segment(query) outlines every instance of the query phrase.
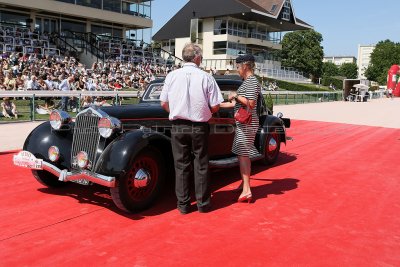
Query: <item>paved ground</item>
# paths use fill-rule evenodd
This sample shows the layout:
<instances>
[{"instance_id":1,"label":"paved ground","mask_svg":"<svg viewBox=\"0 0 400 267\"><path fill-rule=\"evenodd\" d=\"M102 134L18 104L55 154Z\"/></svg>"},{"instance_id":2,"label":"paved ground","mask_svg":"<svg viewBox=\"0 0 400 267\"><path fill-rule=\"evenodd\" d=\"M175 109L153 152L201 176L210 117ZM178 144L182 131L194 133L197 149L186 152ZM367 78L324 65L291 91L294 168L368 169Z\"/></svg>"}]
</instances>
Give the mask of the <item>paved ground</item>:
<instances>
[{"instance_id":1,"label":"paved ground","mask_svg":"<svg viewBox=\"0 0 400 267\"><path fill-rule=\"evenodd\" d=\"M0 137L1 143L0 148L0 152L18 149L21 149L28 134L38 125L43 122L19 122L15 123L0 124Z\"/></svg>"},{"instance_id":2,"label":"paved ground","mask_svg":"<svg viewBox=\"0 0 400 267\"><path fill-rule=\"evenodd\" d=\"M297 119L315 121L335 122L359 125L374 126L379 126L389 128L400 128L400 98L388 99L387 97L366 102L336 102L318 103L306 104L286 105L274 106L274 113L282 112L286 118Z\"/></svg>"},{"instance_id":3,"label":"paved ground","mask_svg":"<svg viewBox=\"0 0 400 267\"><path fill-rule=\"evenodd\" d=\"M286 105L274 106L275 114L280 111L287 117L294 119L301 120L319 121L345 123L358 125L379 126L389 128L400 128L400 98L392 99L383 98L365 102L329 102L308 104ZM25 123L20 123L0 124L0 140L2 140L0 147L0 152L18 149L22 148L25 139L32 129L43 122L29 122Z\"/></svg>"}]
</instances>

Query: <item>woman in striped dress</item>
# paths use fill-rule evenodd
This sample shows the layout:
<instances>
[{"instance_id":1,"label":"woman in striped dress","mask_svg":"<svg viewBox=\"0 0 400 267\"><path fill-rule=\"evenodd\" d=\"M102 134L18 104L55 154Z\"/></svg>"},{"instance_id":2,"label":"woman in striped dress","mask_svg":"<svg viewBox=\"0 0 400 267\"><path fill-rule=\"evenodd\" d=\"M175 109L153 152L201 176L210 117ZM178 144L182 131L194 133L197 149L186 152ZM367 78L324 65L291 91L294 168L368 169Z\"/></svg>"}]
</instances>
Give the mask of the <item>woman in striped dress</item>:
<instances>
[{"instance_id":1,"label":"woman in striped dress","mask_svg":"<svg viewBox=\"0 0 400 267\"><path fill-rule=\"evenodd\" d=\"M250 185L251 164L250 157L255 156L259 153L255 147L254 144L255 137L259 127L259 119L257 113L257 99L261 89L260 85L254 74L255 60L253 55L245 55L243 56L239 56L236 60L238 72L240 76L244 79L244 81L237 91L237 93L230 94L229 99L230 101L235 100L230 106L234 106L234 112L236 112L242 105L245 109L247 105L251 109L252 119L250 124L243 124L237 121L236 122L236 130L232 148L232 152L238 156L243 187L242 192L238 198L238 202L250 202L252 199L252 195ZM229 103L222 103L220 107L228 107Z\"/></svg>"}]
</instances>

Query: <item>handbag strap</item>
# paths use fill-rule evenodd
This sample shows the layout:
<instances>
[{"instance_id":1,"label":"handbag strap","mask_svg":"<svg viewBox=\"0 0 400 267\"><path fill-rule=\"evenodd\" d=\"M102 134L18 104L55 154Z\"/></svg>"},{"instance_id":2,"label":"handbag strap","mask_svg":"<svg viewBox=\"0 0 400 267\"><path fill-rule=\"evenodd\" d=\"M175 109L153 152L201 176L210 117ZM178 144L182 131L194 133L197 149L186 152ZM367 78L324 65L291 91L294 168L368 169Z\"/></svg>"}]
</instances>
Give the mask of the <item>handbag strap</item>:
<instances>
[{"instance_id":1,"label":"handbag strap","mask_svg":"<svg viewBox=\"0 0 400 267\"><path fill-rule=\"evenodd\" d=\"M248 113L250 109L251 111L251 108L249 106L249 102L248 98L244 97L246 98L246 110Z\"/></svg>"}]
</instances>

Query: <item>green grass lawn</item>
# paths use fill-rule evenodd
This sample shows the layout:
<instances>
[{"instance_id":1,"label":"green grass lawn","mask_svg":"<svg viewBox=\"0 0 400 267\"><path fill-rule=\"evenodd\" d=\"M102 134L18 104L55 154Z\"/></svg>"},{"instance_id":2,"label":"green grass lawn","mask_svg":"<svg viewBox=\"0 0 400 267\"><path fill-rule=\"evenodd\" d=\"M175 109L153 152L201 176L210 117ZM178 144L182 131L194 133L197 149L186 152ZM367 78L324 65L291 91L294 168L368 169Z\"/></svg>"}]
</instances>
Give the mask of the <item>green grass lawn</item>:
<instances>
[{"instance_id":1,"label":"green grass lawn","mask_svg":"<svg viewBox=\"0 0 400 267\"><path fill-rule=\"evenodd\" d=\"M11 99L12 103L13 101L17 107L18 113L18 119L11 118L6 118L1 115L0 118L0 123L12 122L19 121L30 121L32 120L31 115L32 117L31 110L31 100L25 100L19 99L15 100ZM128 98L124 97L122 100L122 105L136 104L139 102L139 98ZM35 111L34 118L36 120L48 120L49 118L49 114L39 114ZM44 100L39 99L35 99L35 106L39 105L44 106L45 102ZM75 112L70 112L68 113L72 116L70 117L75 117L77 113ZM113 100L107 100L107 102L111 104ZM58 103L59 100L54 101Z\"/></svg>"},{"instance_id":2,"label":"green grass lawn","mask_svg":"<svg viewBox=\"0 0 400 267\"><path fill-rule=\"evenodd\" d=\"M286 105L295 104L310 103L323 102L338 101L342 99L342 98L341 94L335 94L337 95L329 94L325 94L322 92L317 92L314 94L289 94L271 95L274 105Z\"/></svg>"}]
</instances>

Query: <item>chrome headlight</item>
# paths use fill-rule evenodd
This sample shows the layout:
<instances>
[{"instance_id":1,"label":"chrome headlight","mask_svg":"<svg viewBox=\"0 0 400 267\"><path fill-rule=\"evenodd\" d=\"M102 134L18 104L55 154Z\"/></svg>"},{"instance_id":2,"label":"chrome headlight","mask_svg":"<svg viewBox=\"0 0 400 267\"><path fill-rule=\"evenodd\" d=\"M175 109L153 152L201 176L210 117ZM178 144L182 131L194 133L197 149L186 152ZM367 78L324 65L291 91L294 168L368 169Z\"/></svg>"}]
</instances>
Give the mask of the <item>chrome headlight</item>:
<instances>
[{"instance_id":1,"label":"chrome headlight","mask_svg":"<svg viewBox=\"0 0 400 267\"><path fill-rule=\"evenodd\" d=\"M71 122L71 118L67 112L55 110L51 112L50 117L50 122L51 126L54 130L58 130L62 129L65 125L67 125Z\"/></svg>"},{"instance_id":2,"label":"chrome headlight","mask_svg":"<svg viewBox=\"0 0 400 267\"><path fill-rule=\"evenodd\" d=\"M77 164L81 169L86 169L84 168L88 167L89 163L89 158L87 153L83 151L81 151L77 154L76 158Z\"/></svg>"},{"instance_id":3,"label":"chrome headlight","mask_svg":"<svg viewBox=\"0 0 400 267\"><path fill-rule=\"evenodd\" d=\"M121 130L121 123L118 119L111 117L104 117L106 118L101 118L98 123L98 127L100 135L104 138L108 138L109 137L114 133Z\"/></svg>"},{"instance_id":4,"label":"chrome headlight","mask_svg":"<svg viewBox=\"0 0 400 267\"><path fill-rule=\"evenodd\" d=\"M60 153L58 147L54 146L51 146L48 150L48 156L51 161L54 162L58 161L59 157L60 157Z\"/></svg>"}]
</instances>

